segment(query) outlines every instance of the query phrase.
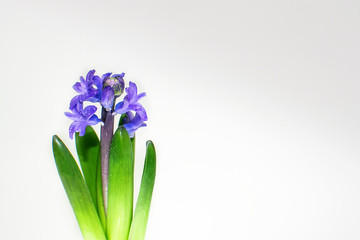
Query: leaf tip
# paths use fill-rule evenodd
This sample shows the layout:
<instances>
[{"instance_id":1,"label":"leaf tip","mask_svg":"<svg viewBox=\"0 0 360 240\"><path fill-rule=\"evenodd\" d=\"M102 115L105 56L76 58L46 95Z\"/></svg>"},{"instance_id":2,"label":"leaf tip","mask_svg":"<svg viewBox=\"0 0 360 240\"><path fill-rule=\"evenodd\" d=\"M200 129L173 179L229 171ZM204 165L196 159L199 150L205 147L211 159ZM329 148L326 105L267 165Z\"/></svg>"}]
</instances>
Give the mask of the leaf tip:
<instances>
[{"instance_id":1,"label":"leaf tip","mask_svg":"<svg viewBox=\"0 0 360 240\"><path fill-rule=\"evenodd\" d=\"M56 144L59 145L62 141L61 140L57 135L53 135L52 139L53 147L55 143Z\"/></svg>"},{"instance_id":2,"label":"leaf tip","mask_svg":"<svg viewBox=\"0 0 360 240\"><path fill-rule=\"evenodd\" d=\"M125 127L121 126L119 126L117 130L117 133L118 131L120 135L126 137L126 135L128 139L129 137L128 133Z\"/></svg>"},{"instance_id":3,"label":"leaf tip","mask_svg":"<svg viewBox=\"0 0 360 240\"><path fill-rule=\"evenodd\" d=\"M153 142L150 140L149 139L146 143L146 147L151 147L155 149Z\"/></svg>"}]
</instances>

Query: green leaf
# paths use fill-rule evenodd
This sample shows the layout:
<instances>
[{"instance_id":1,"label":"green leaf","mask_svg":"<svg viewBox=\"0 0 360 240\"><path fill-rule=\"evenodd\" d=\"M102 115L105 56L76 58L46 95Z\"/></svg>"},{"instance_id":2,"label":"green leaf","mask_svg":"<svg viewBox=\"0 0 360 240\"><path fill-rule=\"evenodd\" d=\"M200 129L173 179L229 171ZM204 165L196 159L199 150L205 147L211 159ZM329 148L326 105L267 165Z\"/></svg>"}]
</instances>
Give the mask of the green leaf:
<instances>
[{"instance_id":1,"label":"green leaf","mask_svg":"<svg viewBox=\"0 0 360 240\"><path fill-rule=\"evenodd\" d=\"M100 153L99 151L98 158L97 170L96 187L97 204L97 208L100 219L101 222L104 230L106 233L106 217L104 204L103 197L102 185L101 170L101 160Z\"/></svg>"},{"instance_id":2,"label":"green leaf","mask_svg":"<svg viewBox=\"0 0 360 240\"><path fill-rule=\"evenodd\" d=\"M132 218L133 204L133 186L134 164L134 160L131 141L125 128L119 127L113 136L110 149L109 164L109 177L108 198L107 221L107 235L110 240L128 240L129 231Z\"/></svg>"},{"instance_id":3,"label":"green leaf","mask_svg":"<svg viewBox=\"0 0 360 240\"><path fill-rule=\"evenodd\" d=\"M127 114L122 114L119 120L118 127L122 126L123 124L124 126L124 121L126 117L127 119ZM135 160L135 136L132 138L130 138L132 145L132 146L134 157Z\"/></svg>"},{"instance_id":4,"label":"green leaf","mask_svg":"<svg viewBox=\"0 0 360 240\"><path fill-rule=\"evenodd\" d=\"M106 240L106 238L94 205L89 191L77 164L69 151L59 137L55 135L52 142L53 146L53 151L55 160L60 177L70 202L85 240Z\"/></svg>"},{"instance_id":5,"label":"green leaf","mask_svg":"<svg viewBox=\"0 0 360 240\"><path fill-rule=\"evenodd\" d=\"M75 138L77 152L79 159L81 168L87 185L95 205L96 207L96 176L98 157L100 146L99 139L97 135L91 126L86 127L86 132L84 136L79 136L79 133L76 133Z\"/></svg>"},{"instance_id":6,"label":"green leaf","mask_svg":"<svg viewBox=\"0 0 360 240\"><path fill-rule=\"evenodd\" d=\"M146 228L148 219L149 212L153 190L155 180L156 170L156 155L154 146L152 141L148 141L144 166L141 184L136 206L134 216L131 227L129 238L129 240L143 240L145 237Z\"/></svg>"},{"instance_id":7,"label":"green leaf","mask_svg":"<svg viewBox=\"0 0 360 240\"><path fill-rule=\"evenodd\" d=\"M120 117L119 121L118 126L119 127L123 125L124 125L124 121L126 117L127 119L127 114L122 114Z\"/></svg>"}]
</instances>

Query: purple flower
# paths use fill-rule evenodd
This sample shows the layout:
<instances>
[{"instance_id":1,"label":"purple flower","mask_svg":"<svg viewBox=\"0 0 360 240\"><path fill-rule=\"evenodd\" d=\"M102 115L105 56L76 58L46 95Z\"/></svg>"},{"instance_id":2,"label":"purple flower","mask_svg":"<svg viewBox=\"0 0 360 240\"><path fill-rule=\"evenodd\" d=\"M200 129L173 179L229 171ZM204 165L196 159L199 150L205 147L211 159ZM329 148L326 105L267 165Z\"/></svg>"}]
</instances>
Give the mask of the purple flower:
<instances>
[{"instance_id":1,"label":"purple flower","mask_svg":"<svg viewBox=\"0 0 360 240\"><path fill-rule=\"evenodd\" d=\"M92 105L88 106L83 109L83 106L81 102L79 102L72 108L72 113L66 112L65 113L66 116L73 120L73 123L70 125L69 130L69 135L72 140L75 132L79 132L81 137L85 134L85 130L88 125L95 125L100 122L100 120L95 113L97 109L97 107Z\"/></svg>"},{"instance_id":2,"label":"purple flower","mask_svg":"<svg viewBox=\"0 0 360 240\"><path fill-rule=\"evenodd\" d=\"M123 121L123 125L122 126L126 129L128 133L130 138L136 137L135 136L135 132L138 128L146 126L146 125L143 120L138 113L134 116L132 112L128 111L130 112L127 112L125 117Z\"/></svg>"},{"instance_id":3,"label":"purple flower","mask_svg":"<svg viewBox=\"0 0 360 240\"><path fill-rule=\"evenodd\" d=\"M83 102L87 101L95 103L99 102L105 111L112 113L111 117L117 113L120 114L126 114L127 118L126 122L123 125L127 130L130 136L133 137L136 130L141 127L146 126L147 116L146 111L139 101L142 98L147 94L143 93L137 94L137 87L135 83L129 81L129 87L125 88L126 94L123 100L114 106L117 98L123 93L125 84L124 79L125 73L117 74L107 73L100 76L95 75L95 70L90 70L87 74L85 79L80 76L80 82L75 83L73 88L79 94L72 98L69 109L73 112L66 112L65 115L74 121L70 126L69 131L70 138L72 139L75 132L79 132L82 137L85 133L86 126L90 125L94 125L100 122L100 120L95 114L97 108L91 105L83 109ZM103 115L102 120L106 122Z\"/></svg>"},{"instance_id":4,"label":"purple flower","mask_svg":"<svg viewBox=\"0 0 360 240\"><path fill-rule=\"evenodd\" d=\"M100 100L99 97L99 89L94 87L95 81L97 78L94 79L95 70L90 70L87 75L85 79L81 76L80 78L80 82L75 83L73 87L73 88L76 92L80 94L80 95L75 96L72 100L70 106L70 111L74 107L76 102L80 101L82 102L84 101L97 102Z\"/></svg>"},{"instance_id":5,"label":"purple flower","mask_svg":"<svg viewBox=\"0 0 360 240\"><path fill-rule=\"evenodd\" d=\"M137 94L137 87L135 83L131 82L129 82L129 86L125 90L127 94L122 102L119 102L116 106L114 112L119 113L117 114L122 114L126 113L130 111L135 111L143 121L147 121L147 116L146 111L144 108L138 101L142 98L146 96L146 93L143 93Z\"/></svg>"}]
</instances>

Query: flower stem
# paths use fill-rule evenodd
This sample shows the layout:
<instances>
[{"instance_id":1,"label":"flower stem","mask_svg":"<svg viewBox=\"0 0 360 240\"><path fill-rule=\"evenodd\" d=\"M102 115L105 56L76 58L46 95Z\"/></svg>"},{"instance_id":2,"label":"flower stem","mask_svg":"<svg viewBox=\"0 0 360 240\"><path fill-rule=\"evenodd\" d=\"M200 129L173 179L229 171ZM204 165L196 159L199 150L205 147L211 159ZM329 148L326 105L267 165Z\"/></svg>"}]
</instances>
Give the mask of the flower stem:
<instances>
[{"instance_id":1,"label":"flower stem","mask_svg":"<svg viewBox=\"0 0 360 240\"><path fill-rule=\"evenodd\" d=\"M111 112L112 111L106 111L106 109L102 107L102 120L104 124L101 128L100 138L101 150L101 176L102 182L103 196L105 215L107 212L107 208L108 190L108 186L109 164L109 158L110 146L113 134L114 126L114 117Z\"/></svg>"}]
</instances>

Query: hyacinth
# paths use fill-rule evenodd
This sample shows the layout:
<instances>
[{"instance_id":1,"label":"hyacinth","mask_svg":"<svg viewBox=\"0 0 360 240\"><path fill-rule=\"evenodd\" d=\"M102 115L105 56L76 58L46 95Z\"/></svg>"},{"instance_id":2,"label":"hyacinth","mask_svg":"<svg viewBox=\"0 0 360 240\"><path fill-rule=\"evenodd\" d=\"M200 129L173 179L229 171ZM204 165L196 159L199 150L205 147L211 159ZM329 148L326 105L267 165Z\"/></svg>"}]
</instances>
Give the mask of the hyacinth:
<instances>
[{"instance_id":1,"label":"hyacinth","mask_svg":"<svg viewBox=\"0 0 360 240\"><path fill-rule=\"evenodd\" d=\"M135 83L124 81L125 73L117 74L107 73L101 76L95 75L95 70L90 70L85 77L81 77L73 86L77 94L71 99L69 109L65 114L72 122L69 128L69 133L71 140L77 132L75 143L78 157L76 161L62 140L54 134L52 143L54 156L59 175L65 189L83 235L84 240L144 240L149 213L156 172L156 154L154 145L151 140L147 141L143 172L136 205L134 203L134 174L136 146L135 135L136 130L145 126L148 119L146 111L140 100L147 95L139 92ZM91 126L101 123L99 136ZM115 124L115 117L118 113L120 116L119 124Z\"/></svg>"},{"instance_id":2,"label":"hyacinth","mask_svg":"<svg viewBox=\"0 0 360 240\"><path fill-rule=\"evenodd\" d=\"M65 115L74 121L70 126L69 130L70 138L72 139L75 132L79 132L82 137L85 133L85 130L88 125L95 125L100 122L100 120L95 114L97 107L92 105L88 106L84 109L83 108L82 103L79 102L72 110L72 113L66 112L65 111Z\"/></svg>"},{"instance_id":3,"label":"hyacinth","mask_svg":"<svg viewBox=\"0 0 360 240\"><path fill-rule=\"evenodd\" d=\"M125 88L124 73L119 74L105 73L102 77L95 75L95 70L91 70L87 73L86 78L80 77L80 81L74 84L73 89L79 94L71 99L69 109L73 112L67 112L64 114L74 122L70 125L69 132L70 139L72 139L75 132L79 132L79 136L83 136L87 125L95 125L100 122L102 122L96 114L97 109L98 108L90 103L99 103L106 112L110 112L112 115L121 114L126 114L126 120L123 125L128 132L130 137L134 137L135 132L139 127L147 126L144 122L148 120L146 111L139 101L142 98L147 95L144 93L137 94L137 87L135 83L129 81L129 87ZM115 105L117 98L121 96L125 89L126 94L122 101L121 101ZM84 108L83 108L84 102L88 102L91 104Z\"/></svg>"}]
</instances>

